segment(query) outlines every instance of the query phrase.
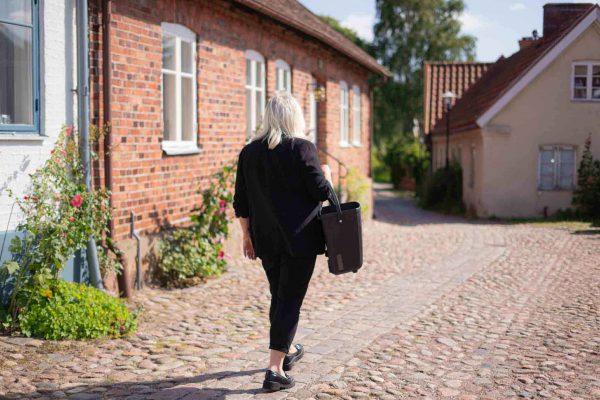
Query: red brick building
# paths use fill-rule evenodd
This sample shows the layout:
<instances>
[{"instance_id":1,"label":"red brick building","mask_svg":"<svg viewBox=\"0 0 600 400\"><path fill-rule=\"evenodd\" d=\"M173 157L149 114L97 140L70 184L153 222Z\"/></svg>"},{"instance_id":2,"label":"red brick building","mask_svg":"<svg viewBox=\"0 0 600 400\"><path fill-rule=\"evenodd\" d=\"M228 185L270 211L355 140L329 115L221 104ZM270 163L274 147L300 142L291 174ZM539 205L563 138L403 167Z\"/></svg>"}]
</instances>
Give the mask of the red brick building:
<instances>
[{"instance_id":1,"label":"red brick building","mask_svg":"<svg viewBox=\"0 0 600 400\"><path fill-rule=\"evenodd\" d=\"M103 0L90 3L92 70L92 115L94 124L110 126L109 132L101 146L96 178L98 183L112 189L113 237L120 242L129 237L130 212L135 215L136 229L145 234L157 232L164 226L185 222L190 212L200 201L198 190L223 164L233 160L256 128L266 99L277 90L290 90L304 108L308 125L316 135L316 142L325 162L330 163L335 175L338 171L336 163L327 153L370 176L371 116L371 91L369 80L372 76L387 77L390 73L354 44L326 24L295 0Z\"/></svg>"}]
</instances>

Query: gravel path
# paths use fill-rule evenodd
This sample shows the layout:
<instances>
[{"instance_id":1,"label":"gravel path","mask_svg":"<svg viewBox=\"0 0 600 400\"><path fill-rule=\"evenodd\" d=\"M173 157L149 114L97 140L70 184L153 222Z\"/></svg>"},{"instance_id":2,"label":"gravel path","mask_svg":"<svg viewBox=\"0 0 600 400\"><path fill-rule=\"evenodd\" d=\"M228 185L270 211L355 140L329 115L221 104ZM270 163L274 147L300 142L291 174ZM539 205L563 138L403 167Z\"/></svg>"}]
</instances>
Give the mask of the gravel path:
<instances>
[{"instance_id":1,"label":"gravel path","mask_svg":"<svg viewBox=\"0 0 600 400\"><path fill-rule=\"evenodd\" d=\"M268 399L353 398L506 399L517 398L600 399L600 235L521 225L509 225L477 223L418 210L412 203L380 188L376 200L377 219L365 226L365 266L359 273L336 277L327 273L324 260L320 260L306 300L297 339L306 345L308 354L292 373L299 383L292 391L264 395L259 389L266 360L268 291L261 267L256 263L232 259L231 271L203 286L181 290L144 290L137 299L145 308L139 334L126 340L82 342L45 342L29 339L0 337L0 398L126 399L210 399L264 398Z\"/></svg>"}]
</instances>

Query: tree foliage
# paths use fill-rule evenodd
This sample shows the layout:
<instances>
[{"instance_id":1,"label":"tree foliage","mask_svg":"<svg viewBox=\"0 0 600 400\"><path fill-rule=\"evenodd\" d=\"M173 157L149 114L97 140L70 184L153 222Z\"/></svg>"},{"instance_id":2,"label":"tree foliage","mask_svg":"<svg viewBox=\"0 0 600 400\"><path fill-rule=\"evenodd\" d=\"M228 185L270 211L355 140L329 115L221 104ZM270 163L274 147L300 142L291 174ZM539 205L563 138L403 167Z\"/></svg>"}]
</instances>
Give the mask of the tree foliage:
<instances>
[{"instance_id":1,"label":"tree foliage","mask_svg":"<svg viewBox=\"0 0 600 400\"><path fill-rule=\"evenodd\" d=\"M414 118L422 121L423 77L423 62L430 61L470 60L474 59L475 37L461 34L459 16L464 10L464 0L376 0L377 20L374 29L373 55L394 74L394 78L375 90L375 140L377 144L382 138L399 135L410 131Z\"/></svg>"},{"instance_id":2,"label":"tree foliage","mask_svg":"<svg viewBox=\"0 0 600 400\"><path fill-rule=\"evenodd\" d=\"M594 159L591 150L591 134L585 143L582 159L578 168L578 183L576 191L574 192L573 203L577 209L583 216L591 218L596 224L600 224L600 160Z\"/></svg>"}]
</instances>

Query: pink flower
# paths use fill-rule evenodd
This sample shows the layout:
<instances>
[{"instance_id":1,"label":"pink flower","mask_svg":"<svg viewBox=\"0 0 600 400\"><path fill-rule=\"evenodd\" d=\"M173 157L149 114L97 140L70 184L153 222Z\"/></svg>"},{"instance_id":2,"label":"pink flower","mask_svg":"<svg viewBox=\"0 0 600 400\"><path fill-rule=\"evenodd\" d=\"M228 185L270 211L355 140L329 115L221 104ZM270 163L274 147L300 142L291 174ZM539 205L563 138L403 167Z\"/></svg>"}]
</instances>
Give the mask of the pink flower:
<instances>
[{"instance_id":1,"label":"pink flower","mask_svg":"<svg viewBox=\"0 0 600 400\"><path fill-rule=\"evenodd\" d=\"M67 126L66 129L65 133L67 137L70 137L72 133L73 129L73 126Z\"/></svg>"},{"instance_id":2,"label":"pink flower","mask_svg":"<svg viewBox=\"0 0 600 400\"><path fill-rule=\"evenodd\" d=\"M27 195L26 195L22 198L26 201L29 200L29 196Z\"/></svg>"},{"instance_id":3,"label":"pink flower","mask_svg":"<svg viewBox=\"0 0 600 400\"><path fill-rule=\"evenodd\" d=\"M223 213L226 211L226 207L227 203L225 200L221 199L219 202L220 212Z\"/></svg>"},{"instance_id":4,"label":"pink flower","mask_svg":"<svg viewBox=\"0 0 600 400\"><path fill-rule=\"evenodd\" d=\"M68 218L69 222L74 222L75 220L76 219L72 216Z\"/></svg>"},{"instance_id":5,"label":"pink flower","mask_svg":"<svg viewBox=\"0 0 600 400\"><path fill-rule=\"evenodd\" d=\"M83 197L79 194L77 194L73 196L70 202L70 205L77 208L81 207L81 206L83 203Z\"/></svg>"},{"instance_id":6,"label":"pink flower","mask_svg":"<svg viewBox=\"0 0 600 400\"><path fill-rule=\"evenodd\" d=\"M218 255L217 254L218 259L223 259L225 254L223 250L219 250Z\"/></svg>"}]
</instances>

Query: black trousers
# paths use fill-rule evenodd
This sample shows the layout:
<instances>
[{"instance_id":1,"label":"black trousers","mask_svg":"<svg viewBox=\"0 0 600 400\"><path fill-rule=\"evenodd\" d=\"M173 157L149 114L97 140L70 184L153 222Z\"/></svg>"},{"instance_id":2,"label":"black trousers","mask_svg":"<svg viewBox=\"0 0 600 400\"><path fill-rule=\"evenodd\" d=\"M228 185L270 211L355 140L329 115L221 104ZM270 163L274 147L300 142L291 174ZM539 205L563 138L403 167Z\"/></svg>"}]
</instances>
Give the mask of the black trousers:
<instances>
[{"instance_id":1,"label":"black trousers","mask_svg":"<svg viewBox=\"0 0 600 400\"><path fill-rule=\"evenodd\" d=\"M268 279L271 295L271 302L269 315L270 321L270 349L288 353L297 329L301 307L311 278L315 267L316 255L302 258L295 258L285 255L262 257L262 263Z\"/></svg>"}]
</instances>

